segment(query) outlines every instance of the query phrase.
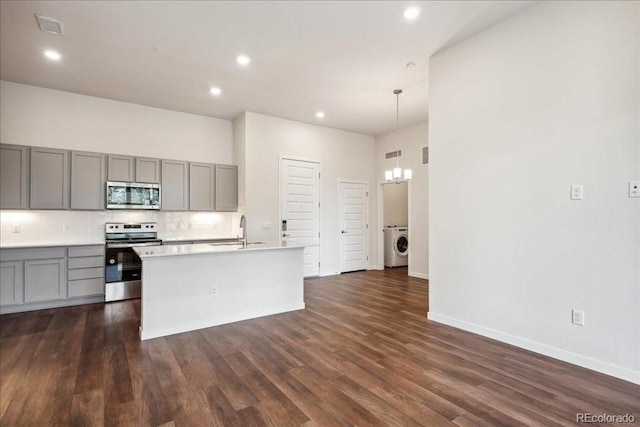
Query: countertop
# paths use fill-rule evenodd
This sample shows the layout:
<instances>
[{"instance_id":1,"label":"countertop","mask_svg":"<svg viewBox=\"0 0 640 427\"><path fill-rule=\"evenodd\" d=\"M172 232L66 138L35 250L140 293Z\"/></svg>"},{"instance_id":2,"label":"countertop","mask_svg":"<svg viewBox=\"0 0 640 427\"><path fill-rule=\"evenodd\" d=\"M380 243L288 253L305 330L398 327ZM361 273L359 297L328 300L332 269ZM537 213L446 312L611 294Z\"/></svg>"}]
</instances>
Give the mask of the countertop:
<instances>
[{"instance_id":1,"label":"countertop","mask_svg":"<svg viewBox=\"0 0 640 427\"><path fill-rule=\"evenodd\" d=\"M239 252L273 250L299 248L304 248L304 245L298 244L291 244L286 242L276 241L267 241L263 242L250 243L247 247L241 244L230 244L222 245L202 243L181 245L156 246L146 247L135 247L134 250L142 259L154 257L188 255Z\"/></svg>"},{"instance_id":2,"label":"countertop","mask_svg":"<svg viewBox=\"0 0 640 427\"><path fill-rule=\"evenodd\" d=\"M56 247L82 246L101 245L105 245L105 241L95 240L88 241L84 240L67 240L63 241L31 242L28 241L22 242L14 242L4 243L0 244L0 249L8 249L31 248Z\"/></svg>"},{"instance_id":3,"label":"countertop","mask_svg":"<svg viewBox=\"0 0 640 427\"><path fill-rule=\"evenodd\" d=\"M161 239L164 243L168 243L173 244L176 242L187 242L210 241L218 241L222 242L233 241L237 241L240 239L237 237L196 237L192 238L188 237L166 237Z\"/></svg>"},{"instance_id":4,"label":"countertop","mask_svg":"<svg viewBox=\"0 0 640 427\"><path fill-rule=\"evenodd\" d=\"M0 249L40 248L51 247L87 246L96 245L105 245L105 240L81 240L77 239L73 240L55 240L45 241L47 242L39 241L0 242ZM182 242L188 242L207 241L223 243L237 241L237 237L210 238L204 237L184 238L170 237L168 238L162 239L164 243L171 244Z\"/></svg>"}]
</instances>

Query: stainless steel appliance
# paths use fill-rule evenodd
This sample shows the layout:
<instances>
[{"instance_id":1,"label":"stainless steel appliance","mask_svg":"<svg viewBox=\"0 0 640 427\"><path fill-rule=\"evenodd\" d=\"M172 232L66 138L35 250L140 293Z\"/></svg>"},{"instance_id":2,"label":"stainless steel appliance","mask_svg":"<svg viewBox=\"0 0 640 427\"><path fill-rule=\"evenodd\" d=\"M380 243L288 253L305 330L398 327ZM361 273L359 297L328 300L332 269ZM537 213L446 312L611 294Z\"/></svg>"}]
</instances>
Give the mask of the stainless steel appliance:
<instances>
[{"instance_id":1,"label":"stainless steel appliance","mask_svg":"<svg viewBox=\"0 0 640 427\"><path fill-rule=\"evenodd\" d=\"M159 184L133 183L107 181L106 202L107 209L159 210L161 205L161 193Z\"/></svg>"},{"instance_id":2,"label":"stainless steel appliance","mask_svg":"<svg viewBox=\"0 0 640 427\"><path fill-rule=\"evenodd\" d=\"M114 301L141 297L142 262L132 248L139 246L154 246L161 245L162 241L157 238L157 223L106 223L105 228L106 251L105 264L105 301Z\"/></svg>"}]
</instances>

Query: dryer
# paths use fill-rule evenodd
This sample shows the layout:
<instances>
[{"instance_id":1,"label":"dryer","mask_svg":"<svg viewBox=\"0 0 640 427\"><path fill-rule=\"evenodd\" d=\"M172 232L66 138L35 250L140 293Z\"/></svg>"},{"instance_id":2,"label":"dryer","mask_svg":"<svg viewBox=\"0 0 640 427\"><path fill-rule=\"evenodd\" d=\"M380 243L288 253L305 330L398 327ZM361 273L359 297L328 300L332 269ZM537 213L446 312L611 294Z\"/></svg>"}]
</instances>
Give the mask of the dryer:
<instances>
[{"instance_id":1,"label":"dryer","mask_svg":"<svg viewBox=\"0 0 640 427\"><path fill-rule=\"evenodd\" d=\"M384 244L385 258L384 263L385 267L389 267L408 266L408 252L409 248L408 235L408 227L388 227L383 229L384 235Z\"/></svg>"}]
</instances>

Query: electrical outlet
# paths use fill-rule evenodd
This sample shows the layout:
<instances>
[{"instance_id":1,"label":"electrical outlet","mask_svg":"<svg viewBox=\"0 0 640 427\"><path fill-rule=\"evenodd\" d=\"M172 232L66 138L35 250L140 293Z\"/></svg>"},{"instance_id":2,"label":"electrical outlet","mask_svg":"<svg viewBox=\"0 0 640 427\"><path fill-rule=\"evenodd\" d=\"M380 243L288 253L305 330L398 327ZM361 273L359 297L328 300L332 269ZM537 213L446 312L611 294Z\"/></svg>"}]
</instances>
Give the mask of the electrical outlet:
<instances>
[{"instance_id":1,"label":"electrical outlet","mask_svg":"<svg viewBox=\"0 0 640 427\"><path fill-rule=\"evenodd\" d=\"M572 309L572 323L577 325L584 326L585 319L585 315L583 310Z\"/></svg>"},{"instance_id":2,"label":"electrical outlet","mask_svg":"<svg viewBox=\"0 0 640 427\"><path fill-rule=\"evenodd\" d=\"M583 198L583 186L578 184L574 185L571 185L571 200L582 200Z\"/></svg>"},{"instance_id":3,"label":"electrical outlet","mask_svg":"<svg viewBox=\"0 0 640 427\"><path fill-rule=\"evenodd\" d=\"M210 295L213 296L217 295L218 291L218 290L217 286L214 285L210 287Z\"/></svg>"},{"instance_id":4,"label":"electrical outlet","mask_svg":"<svg viewBox=\"0 0 640 427\"><path fill-rule=\"evenodd\" d=\"M68 224L63 224L62 226L62 230L64 231L68 231L69 229Z\"/></svg>"},{"instance_id":5,"label":"electrical outlet","mask_svg":"<svg viewBox=\"0 0 640 427\"><path fill-rule=\"evenodd\" d=\"M21 228L20 224L14 224L12 228L12 233L19 233L21 232Z\"/></svg>"},{"instance_id":6,"label":"electrical outlet","mask_svg":"<svg viewBox=\"0 0 640 427\"><path fill-rule=\"evenodd\" d=\"M268 230L271 229L271 222L267 221L264 221L262 225L262 229L264 230Z\"/></svg>"},{"instance_id":7,"label":"electrical outlet","mask_svg":"<svg viewBox=\"0 0 640 427\"><path fill-rule=\"evenodd\" d=\"M630 182L629 183L629 197L640 197L640 181L632 181Z\"/></svg>"}]
</instances>

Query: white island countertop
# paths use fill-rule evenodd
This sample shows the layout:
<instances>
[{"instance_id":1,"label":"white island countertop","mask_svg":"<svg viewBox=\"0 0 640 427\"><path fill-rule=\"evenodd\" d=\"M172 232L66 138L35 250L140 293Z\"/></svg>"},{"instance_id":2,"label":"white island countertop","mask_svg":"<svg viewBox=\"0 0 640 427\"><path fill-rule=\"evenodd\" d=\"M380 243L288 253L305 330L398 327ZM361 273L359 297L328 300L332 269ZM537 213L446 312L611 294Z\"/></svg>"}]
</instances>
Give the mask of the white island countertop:
<instances>
[{"instance_id":1,"label":"white island countertop","mask_svg":"<svg viewBox=\"0 0 640 427\"><path fill-rule=\"evenodd\" d=\"M276 241L254 242L250 242L246 247L241 243L214 244L206 243L201 243L178 245L140 247L133 248L140 258L145 259L145 258L188 255L240 252L247 252L299 248L303 248L305 245L284 242L275 240Z\"/></svg>"}]
</instances>

